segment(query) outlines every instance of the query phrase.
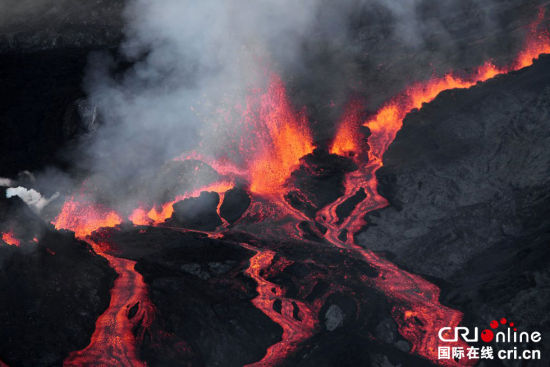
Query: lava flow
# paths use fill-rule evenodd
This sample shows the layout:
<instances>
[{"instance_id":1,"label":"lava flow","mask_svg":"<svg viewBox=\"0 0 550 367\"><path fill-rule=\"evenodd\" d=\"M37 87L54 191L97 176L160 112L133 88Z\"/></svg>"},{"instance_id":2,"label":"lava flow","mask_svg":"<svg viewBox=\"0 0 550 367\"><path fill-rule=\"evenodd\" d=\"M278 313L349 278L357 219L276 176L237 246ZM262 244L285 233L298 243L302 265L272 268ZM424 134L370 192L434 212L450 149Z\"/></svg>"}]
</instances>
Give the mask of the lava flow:
<instances>
[{"instance_id":1,"label":"lava flow","mask_svg":"<svg viewBox=\"0 0 550 367\"><path fill-rule=\"evenodd\" d=\"M473 361L463 360L459 363L452 360L444 361L437 359L437 349L439 342L436 331L445 326L458 326L463 315L459 312L448 308L439 303L439 288L418 276L407 273L386 260L355 244L353 234L365 226L365 213L387 206L387 201L377 191L376 171L383 165L382 157L402 126L402 120L412 109L419 108L425 103L432 101L441 91L457 88L467 88L496 76L530 66L540 54L550 53L550 38L547 32L539 32L538 28L544 17L544 13L541 9L537 21L532 24L523 49L509 67L498 67L489 62L476 69L470 76L462 77L452 73L424 82L416 83L388 102L371 118L363 124L370 129L368 161L362 164L358 170L347 175L345 181L345 195L321 210L316 219L328 228L325 238L337 246L355 250L369 263L380 271L375 283L394 303L393 316L399 327L399 331L412 345L411 352L443 365L471 364ZM349 111L343 121L330 151L339 154L357 146L355 141L351 139L358 134L358 123L353 124L348 121ZM337 207L362 189L367 193L364 200L357 204L352 213L346 218L338 218ZM344 228L350 234L343 242L339 237Z\"/></svg>"},{"instance_id":2,"label":"lava flow","mask_svg":"<svg viewBox=\"0 0 550 367\"><path fill-rule=\"evenodd\" d=\"M143 331L151 325L154 308L147 295L147 287L141 275L134 269L136 262L130 260L119 258L109 255L102 250L103 245L93 241L89 241L96 253L105 258L113 269L117 272L118 276L112 289L110 303L107 309L96 321L96 328L87 347L80 351L72 352L64 362L64 366L100 365L105 366L147 366L144 362L139 360L136 348L136 338L132 331L138 324ZM131 314L131 310L136 307L136 314Z\"/></svg>"},{"instance_id":3,"label":"lava flow","mask_svg":"<svg viewBox=\"0 0 550 367\"><path fill-rule=\"evenodd\" d=\"M243 243L243 246L257 252L250 260L250 265L245 273L257 282L257 288L258 296L252 300L253 304L275 322L283 328L283 333L281 341L269 347L264 357L260 361L247 365L250 366L272 366L278 364L303 341L312 336L317 325L316 316L316 312L308 307L305 303L292 299L283 297L283 290L277 285L266 280L261 276L261 272L266 270L272 263L275 256L275 252L267 250L257 250ZM282 304L280 313L274 310L273 305L278 299ZM295 308L299 310L300 314L298 318L293 315Z\"/></svg>"},{"instance_id":4,"label":"lava flow","mask_svg":"<svg viewBox=\"0 0 550 367\"><path fill-rule=\"evenodd\" d=\"M140 207L136 209L130 214L129 219L134 225L158 225L164 222L171 217L174 211L173 206L176 202L192 197L198 197L202 191L217 192L220 196L220 206L223 199L224 192L230 189L234 186L234 183L230 181L219 181L206 186L202 187L184 195L179 195L173 200L163 204L159 208L154 207L149 210Z\"/></svg>"},{"instance_id":5,"label":"lava flow","mask_svg":"<svg viewBox=\"0 0 550 367\"><path fill-rule=\"evenodd\" d=\"M383 165L382 157L402 126L402 121L410 111L433 99L442 91L455 88L467 88L498 75L529 66L540 54L550 52L550 41L547 34L537 30L544 14L540 12L538 21L532 27L524 48L510 67L499 67L487 62L468 76L461 76L455 73L414 84L382 106L379 111L361 125L369 129L371 134L368 139L369 150L363 148L364 142L360 140L362 108L358 102L349 103L329 152L353 159L359 168L344 177L345 194L316 212L315 221L324 226L327 231L321 235L334 246L352 251L377 270L377 277L365 282L382 292L393 306L391 312L401 335L411 343L411 352L437 363L452 366L473 364L468 359L441 361L437 359L438 340L437 332L440 328L457 326L461 322L462 313L439 304L439 288L420 277L407 272L354 243L354 234L366 225L365 216L368 212L385 207L388 203L377 191L376 171ZM250 98L243 119L245 127L239 146L239 154L244 161L229 163L220 160L212 162L211 167L219 167L223 176L220 181L158 206L136 208L128 218L136 225L161 225L172 216L174 202L195 196L202 191L224 192L233 186L237 177L248 183L248 190L253 194L251 208L257 208L270 200L288 216L300 222L311 220L283 200L285 184L302 158L315 149L304 111L294 111L280 78L274 78L266 93L259 93ZM55 223L55 228L72 230L78 238L88 241L96 253L104 257L119 275L111 292L111 302L107 310L99 318L90 344L83 350L72 353L65 362L66 366L87 365L121 365L144 366L138 357L136 336L132 332L138 323L145 329L152 321L153 307L147 295L147 288L140 274L134 270L135 262L115 257L107 253L106 243L92 241L88 236L101 227L113 227L123 223L120 215L97 204L77 200L73 197L65 203ZM257 253L251 258L246 274L256 281L258 296L253 299L253 304L283 328L282 340L268 348L263 359L251 365L270 366L278 364L317 330L319 307L309 305L299 300L284 297L283 288L265 279L266 268L274 267L275 251L257 248L242 244ZM337 208L360 191L364 192L364 197L345 218L339 218ZM274 311L275 302L281 302L281 312ZM135 306L138 310L134 316L130 312ZM457 342L457 346L467 347L465 343ZM289 229L281 225L283 233ZM294 317L298 309L299 317Z\"/></svg>"},{"instance_id":6,"label":"lava flow","mask_svg":"<svg viewBox=\"0 0 550 367\"><path fill-rule=\"evenodd\" d=\"M106 245L90 240L88 236L99 228L106 227L113 227L121 223L121 218L114 212L88 202L81 202L72 197L64 205L54 224L57 229L68 229L74 231L77 237L88 242L97 254L105 258L116 272L118 276L111 291L110 303L107 309L97 320L90 344L82 350L71 353L64 362L65 366L101 365L110 366L120 365L129 366L145 366L138 357L136 349L136 339L132 331L139 322L142 328L147 328L152 320L153 312L153 307L147 295L147 288L141 275L134 269L135 261L115 257L106 253L104 249ZM130 310L137 306L136 315L130 315Z\"/></svg>"}]
</instances>

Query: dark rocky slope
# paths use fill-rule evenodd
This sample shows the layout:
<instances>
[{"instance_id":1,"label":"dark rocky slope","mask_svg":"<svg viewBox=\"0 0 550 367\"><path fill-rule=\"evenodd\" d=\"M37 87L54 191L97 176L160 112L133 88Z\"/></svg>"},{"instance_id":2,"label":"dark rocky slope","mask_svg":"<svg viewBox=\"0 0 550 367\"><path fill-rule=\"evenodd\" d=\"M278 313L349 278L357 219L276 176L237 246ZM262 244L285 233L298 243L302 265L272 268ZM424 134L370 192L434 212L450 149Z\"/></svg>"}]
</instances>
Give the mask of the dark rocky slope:
<instances>
[{"instance_id":1,"label":"dark rocky slope","mask_svg":"<svg viewBox=\"0 0 550 367\"><path fill-rule=\"evenodd\" d=\"M550 57L545 56L532 67L500 77L466 90L452 90L443 93L431 103L408 115L401 130L384 157L384 167L378 172L380 192L389 199L391 206L369 215L367 229L357 237L359 243L372 250L385 252L394 262L411 271L431 278L443 288L442 301L466 312L466 321L484 327L494 318L507 317L525 330L545 331L547 354L550 322L547 312L550 306L550 254L548 250L550 233Z\"/></svg>"},{"instance_id":2,"label":"dark rocky slope","mask_svg":"<svg viewBox=\"0 0 550 367\"><path fill-rule=\"evenodd\" d=\"M110 298L109 292L116 275L105 260L94 253L88 244L75 239L72 233L55 231L52 227L43 223L18 199L0 199L0 231L12 230L21 243L20 247L10 246L0 241L0 341L0 359L11 367L26 366L30 367L51 366L59 366L71 351L83 349L89 342L97 318L107 308Z\"/></svg>"}]
</instances>

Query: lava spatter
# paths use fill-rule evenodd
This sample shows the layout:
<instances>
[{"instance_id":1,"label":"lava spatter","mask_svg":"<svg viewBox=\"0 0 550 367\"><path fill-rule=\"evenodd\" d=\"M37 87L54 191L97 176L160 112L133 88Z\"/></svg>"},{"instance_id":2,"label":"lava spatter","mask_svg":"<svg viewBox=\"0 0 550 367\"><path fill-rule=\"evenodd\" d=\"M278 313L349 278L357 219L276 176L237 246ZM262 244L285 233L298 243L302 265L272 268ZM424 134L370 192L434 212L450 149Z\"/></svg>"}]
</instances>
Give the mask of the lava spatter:
<instances>
[{"instance_id":1,"label":"lava spatter","mask_svg":"<svg viewBox=\"0 0 550 367\"><path fill-rule=\"evenodd\" d=\"M89 235L96 230L103 227L114 227L122 222L121 217L115 212L85 199L77 198L74 196L67 200L64 204L54 223L55 229L67 229L73 231L76 237L82 239Z\"/></svg>"},{"instance_id":2,"label":"lava spatter","mask_svg":"<svg viewBox=\"0 0 550 367\"><path fill-rule=\"evenodd\" d=\"M16 238L13 232L3 232L1 236L2 241L6 243L11 246L14 246L19 247L20 245L20 240Z\"/></svg>"}]
</instances>

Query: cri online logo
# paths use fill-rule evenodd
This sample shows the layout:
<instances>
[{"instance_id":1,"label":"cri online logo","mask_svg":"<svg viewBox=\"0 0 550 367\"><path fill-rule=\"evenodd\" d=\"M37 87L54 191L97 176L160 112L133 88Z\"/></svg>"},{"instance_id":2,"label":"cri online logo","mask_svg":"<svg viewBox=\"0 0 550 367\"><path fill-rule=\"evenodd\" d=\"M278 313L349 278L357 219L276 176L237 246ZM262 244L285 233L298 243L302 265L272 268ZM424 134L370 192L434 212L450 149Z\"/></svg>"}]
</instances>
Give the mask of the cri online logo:
<instances>
[{"instance_id":1,"label":"cri online logo","mask_svg":"<svg viewBox=\"0 0 550 367\"><path fill-rule=\"evenodd\" d=\"M507 318L502 318L499 322L495 320L491 321L490 328L484 329L480 334L477 327L474 328L472 334L470 328L461 326L453 328L449 327L444 327L440 329L438 335L440 340L446 342L454 342L458 341L460 337L465 341L471 343L479 342L479 337L484 342L488 343L493 341L498 342L514 343L521 342L539 342L541 339L541 333L536 331L531 333L525 332L518 333L514 323L512 322L508 323ZM495 331L500 325L504 326L508 325L509 327L504 331Z\"/></svg>"}]
</instances>

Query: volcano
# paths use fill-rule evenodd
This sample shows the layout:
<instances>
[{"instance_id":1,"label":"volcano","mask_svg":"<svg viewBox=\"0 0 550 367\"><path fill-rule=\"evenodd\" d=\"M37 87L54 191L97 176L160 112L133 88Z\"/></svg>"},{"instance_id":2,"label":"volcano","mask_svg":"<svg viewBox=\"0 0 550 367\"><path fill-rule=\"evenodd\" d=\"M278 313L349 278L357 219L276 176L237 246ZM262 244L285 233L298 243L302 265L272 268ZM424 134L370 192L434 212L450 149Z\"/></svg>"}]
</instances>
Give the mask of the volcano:
<instances>
[{"instance_id":1,"label":"volcano","mask_svg":"<svg viewBox=\"0 0 550 367\"><path fill-rule=\"evenodd\" d=\"M550 36L544 3L490 8L518 27L496 58L476 59L481 45L493 36L463 33L475 56L447 71L415 75L378 93L375 87L360 86L340 101L324 100L324 89L317 96L309 78L266 61L263 86L248 89L242 101L215 107L214 121L203 116L202 99L190 108L197 119L204 117L205 133L188 133L197 143L189 150L169 121L157 124L170 130L164 136L140 122L142 118L171 119L171 80L162 78L162 88L153 87L147 65L155 62L155 47L144 53L129 41L120 47L133 50L126 60L118 52L120 18L113 21L118 32L102 34L98 45L72 43L63 50L40 43L23 52L6 49L0 61L0 71L10 76L8 86L40 83L36 57L48 64L47 81L58 74L59 85L44 103L11 109L1 115L6 134L11 134L17 146L3 138L3 187L33 187L42 204L23 195L3 195L0 201L0 366L528 366L547 366L550 351L549 296L550 178ZM143 116L131 115L135 129L108 120L128 117L123 113L103 108L113 97L129 105L149 103L136 92L124 94L134 84L160 95L162 115L145 108ZM13 122L20 112L29 124L43 111L50 126L43 135L47 144L21 148L38 138ZM109 50L114 57L107 62L109 82L84 69L98 60L97 49ZM488 336L503 330L540 334L525 343L504 343ZM367 26L349 14L356 36L386 21ZM323 60L314 71L319 79L332 78ZM449 24L459 23L472 14L467 10L450 17ZM30 91L19 99L46 98L46 92ZM452 332L480 330L481 340ZM84 149L96 144L102 147L97 156ZM358 62L355 78L370 67ZM187 95L177 90L177 107ZM109 86L96 88L94 76ZM19 59L32 70L19 71ZM202 69L191 62L186 69ZM80 83L95 85L84 91ZM50 156L33 159L37 152ZM378 67L376 74L392 68ZM431 20L429 9L421 13Z\"/></svg>"}]
</instances>

